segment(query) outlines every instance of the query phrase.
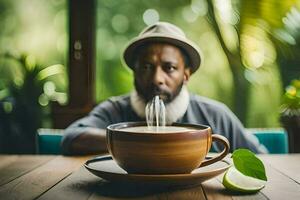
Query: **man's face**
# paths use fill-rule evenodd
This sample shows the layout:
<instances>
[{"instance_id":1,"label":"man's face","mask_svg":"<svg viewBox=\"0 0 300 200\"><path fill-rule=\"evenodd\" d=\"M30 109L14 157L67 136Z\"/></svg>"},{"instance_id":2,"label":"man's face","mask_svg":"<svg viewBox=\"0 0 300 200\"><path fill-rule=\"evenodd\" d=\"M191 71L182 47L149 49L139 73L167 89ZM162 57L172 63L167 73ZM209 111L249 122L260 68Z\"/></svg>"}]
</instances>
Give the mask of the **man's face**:
<instances>
[{"instance_id":1,"label":"man's face","mask_svg":"<svg viewBox=\"0 0 300 200\"><path fill-rule=\"evenodd\" d=\"M183 84L187 82L190 76L190 69L185 67L184 59L180 49L175 46L163 43L152 43L147 45L141 50L140 54L137 59L136 66L134 71L135 83L135 87L139 95L143 97L146 102L150 101L155 95L159 95L162 100L166 103L171 102L179 93Z\"/></svg>"}]
</instances>

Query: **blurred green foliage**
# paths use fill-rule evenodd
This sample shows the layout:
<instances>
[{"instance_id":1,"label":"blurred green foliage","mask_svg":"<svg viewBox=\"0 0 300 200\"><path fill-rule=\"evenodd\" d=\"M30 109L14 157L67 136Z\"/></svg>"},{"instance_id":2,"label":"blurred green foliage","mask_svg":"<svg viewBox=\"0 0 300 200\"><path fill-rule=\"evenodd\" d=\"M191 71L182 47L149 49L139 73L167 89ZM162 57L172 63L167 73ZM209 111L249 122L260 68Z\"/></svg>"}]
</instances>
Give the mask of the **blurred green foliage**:
<instances>
[{"instance_id":1,"label":"blurred green foliage","mask_svg":"<svg viewBox=\"0 0 300 200\"><path fill-rule=\"evenodd\" d=\"M36 104L36 106L44 106L48 105L49 101L57 101L62 104L66 103L67 99L65 93L56 92L55 89L56 88L55 84L51 79L52 76L58 76L65 73L64 65L58 64L53 65L45 67L36 62L35 58L31 55L22 54L20 55L14 55L7 53L0 56L2 73L0 75L0 100L6 99L12 97L16 100L22 102L22 104Z\"/></svg>"},{"instance_id":2,"label":"blurred green foliage","mask_svg":"<svg viewBox=\"0 0 300 200\"><path fill-rule=\"evenodd\" d=\"M293 116L300 116L300 79L294 79L296 80L292 80L290 84L286 89L286 90L283 96L282 112L284 115Z\"/></svg>"},{"instance_id":3,"label":"blurred green foliage","mask_svg":"<svg viewBox=\"0 0 300 200\"><path fill-rule=\"evenodd\" d=\"M66 62L68 40L67 17L67 0L0 0L0 54L9 53L18 55L19 54L25 53L35 58L37 63L43 63L43 66L48 66L56 64L61 64L65 66ZM56 82L56 91L61 92L66 92L68 86L67 75L68 74L64 73L49 80ZM12 69L18 76L21 74L20 67L12 66L8 70L6 63L4 67L3 58L0 62L0 73L11 73ZM11 65L15 65L15 63L11 63Z\"/></svg>"},{"instance_id":4,"label":"blurred green foliage","mask_svg":"<svg viewBox=\"0 0 300 200\"><path fill-rule=\"evenodd\" d=\"M2 56L0 59L0 100L2 100L11 94L12 88L19 89L20 95L29 100L36 100L37 106L44 106L44 114L43 127L50 127L51 123L49 116L49 112L48 101L55 100L63 104L67 103L67 90L68 84L65 62L66 64L68 34L67 23L67 0L20 0L16 1L6 0L0 0L0 32L0 53ZM41 71L43 78L47 77L46 81L38 83L34 82L29 83L27 79L36 70ZM27 91L22 91L26 88L25 83L31 85L29 91L33 92L40 89L38 98ZM61 72L52 77L50 74L57 70ZM18 60L26 57L26 63L18 62ZM26 67L31 66L35 67L33 71L26 68ZM2 55L9 53L12 57L9 58ZM52 66L46 69L45 66ZM36 63L43 63L41 65Z\"/></svg>"},{"instance_id":5,"label":"blurred green foliage","mask_svg":"<svg viewBox=\"0 0 300 200\"><path fill-rule=\"evenodd\" d=\"M0 55L2 67L10 70L14 65L19 68L12 73L4 73L0 74L1 81L0 96L0 152L5 153L11 152L20 153L35 153L35 138L37 129L42 126L43 117L45 116L45 112L43 112L43 106L47 104L49 100L59 100L58 96L53 89L49 88L49 83L47 79L52 76L63 73L64 70L62 65L55 65L44 67L35 62L34 57L26 55L17 56L10 54ZM21 74L15 74L15 72L19 73Z\"/></svg>"}]
</instances>

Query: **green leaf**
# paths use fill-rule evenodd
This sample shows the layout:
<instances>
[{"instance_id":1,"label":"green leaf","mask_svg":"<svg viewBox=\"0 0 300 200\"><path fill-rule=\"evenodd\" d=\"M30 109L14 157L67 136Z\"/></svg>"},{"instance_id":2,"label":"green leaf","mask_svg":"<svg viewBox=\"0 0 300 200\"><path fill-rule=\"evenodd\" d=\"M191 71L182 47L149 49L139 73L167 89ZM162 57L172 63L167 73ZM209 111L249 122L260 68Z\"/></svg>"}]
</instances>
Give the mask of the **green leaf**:
<instances>
[{"instance_id":1,"label":"green leaf","mask_svg":"<svg viewBox=\"0 0 300 200\"><path fill-rule=\"evenodd\" d=\"M265 174L265 169L264 165L260 159L256 157L254 153L247 149L238 149L233 152L232 156L234 164L234 165L238 171L247 176L248 176L262 180L267 181L266 172Z\"/></svg>"}]
</instances>

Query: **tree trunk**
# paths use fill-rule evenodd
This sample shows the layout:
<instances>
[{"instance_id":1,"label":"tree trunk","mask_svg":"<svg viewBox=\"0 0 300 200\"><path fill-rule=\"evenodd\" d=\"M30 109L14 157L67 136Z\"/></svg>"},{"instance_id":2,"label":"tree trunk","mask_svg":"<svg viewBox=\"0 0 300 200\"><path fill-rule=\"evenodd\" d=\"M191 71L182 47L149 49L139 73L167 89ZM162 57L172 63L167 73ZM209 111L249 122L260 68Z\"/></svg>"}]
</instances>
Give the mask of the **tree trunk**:
<instances>
[{"instance_id":1,"label":"tree trunk","mask_svg":"<svg viewBox=\"0 0 300 200\"><path fill-rule=\"evenodd\" d=\"M247 113L249 107L250 91L250 85L249 81L247 81L244 75L244 71L245 67L241 64L242 65L238 66L236 66L242 70L238 70L236 71L232 69L235 68L232 63L229 62L232 70L231 71L233 75L233 111L241 121L244 125L246 123Z\"/></svg>"},{"instance_id":2,"label":"tree trunk","mask_svg":"<svg viewBox=\"0 0 300 200\"><path fill-rule=\"evenodd\" d=\"M219 40L221 46L228 60L230 68L233 78L233 111L241 121L244 125L246 123L246 119L247 115L249 99L250 95L250 84L247 80L244 75L245 67L242 62L240 52L238 51L235 53L230 52L227 47L222 36L219 26L216 19L214 6L212 2L213 1L207 0L208 6L208 17L213 29L215 30L215 34L216 34Z\"/></svg>"}]
</instances>

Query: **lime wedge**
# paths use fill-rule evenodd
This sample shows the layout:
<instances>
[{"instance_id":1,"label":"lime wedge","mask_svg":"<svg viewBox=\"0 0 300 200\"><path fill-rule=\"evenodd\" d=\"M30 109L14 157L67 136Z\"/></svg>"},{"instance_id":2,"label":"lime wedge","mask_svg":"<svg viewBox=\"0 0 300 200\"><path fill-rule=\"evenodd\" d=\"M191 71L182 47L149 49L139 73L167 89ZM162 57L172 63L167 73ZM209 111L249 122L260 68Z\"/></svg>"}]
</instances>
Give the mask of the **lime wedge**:
<instances>
[{"instance_id":1,"label":"lime wedge","mask_svg":"<svg viewBox=\"0 0 300 200\"><path fill-rule=\"evenodd\" d=\"M240 192L245 193L254 193L260 190L265 186L266 183L267 182L262 180L247 176L238 171L235 167L230 167L223 177L223 184L225 187L226 188L232 191Z\"/></svg>"}]
</instances>

